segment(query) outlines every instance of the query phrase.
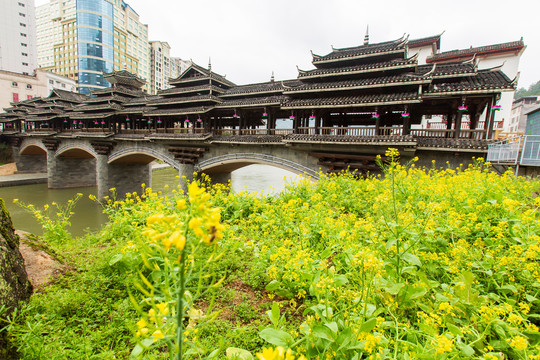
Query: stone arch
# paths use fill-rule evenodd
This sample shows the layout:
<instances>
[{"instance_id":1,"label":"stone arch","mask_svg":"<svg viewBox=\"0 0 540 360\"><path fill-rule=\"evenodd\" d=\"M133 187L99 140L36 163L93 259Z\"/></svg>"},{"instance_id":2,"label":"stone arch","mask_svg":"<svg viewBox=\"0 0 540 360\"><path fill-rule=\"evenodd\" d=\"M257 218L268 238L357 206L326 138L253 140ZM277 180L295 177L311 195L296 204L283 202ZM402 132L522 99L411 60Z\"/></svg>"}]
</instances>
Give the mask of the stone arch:
<instances>
[{"instance_id":1,"label":"stone arch","mask_svg":"<svg viewBox=\"0 0 540 360\"><path fill-rule=\"evenodd\" d=\"M121 163L143 163L147 164L156 159L163 161L174 168L180 171L181 164L175 161L174 157L168 155L158 150L148 147L139 147L134 149L132 148L124 148L110 154L108 158L108 164Z\"/></svg>"},{"instance_id":2,"label":"stone arch","mask_svg":"<svg viewBox=\"0 0 540 360\"><path fill-rule=\"evenodd\" d=\"M316 171L306 166L293 161L267 154L253 153L231 153L210 158L201 162L195 166L195 171L200 172L215 172L220 173L233 171L242 167L254 164L262 164L269 165L284 169L300 175L306 175L315 180L319 180L319 173Z\"/></svg>"},{"instance_id":3,"label":"stone arch","mask_svg":"<svg viewBox=\"0 0 540 360\"><path fill-rule=\"evenodd\" d=\"M21 143L18 151L14 151L14 159L19 173L47 173L48 171L47 165L48 159L48 154L47 149L44 145L41 140L33 138L26 138Z\"/></svg>"},{"instance_id":4,"label":"stone arch","mask_svg":"<svg viewBox=\"0 0 540 360\"><path fill-rule=\"evenodd\" d=\"M79 158L97 158L97 154L93 147L83 142L75 143L71 143L63 144L56 150L55 155L56 158L60 157Z\"/></svg>"}]
</instances>

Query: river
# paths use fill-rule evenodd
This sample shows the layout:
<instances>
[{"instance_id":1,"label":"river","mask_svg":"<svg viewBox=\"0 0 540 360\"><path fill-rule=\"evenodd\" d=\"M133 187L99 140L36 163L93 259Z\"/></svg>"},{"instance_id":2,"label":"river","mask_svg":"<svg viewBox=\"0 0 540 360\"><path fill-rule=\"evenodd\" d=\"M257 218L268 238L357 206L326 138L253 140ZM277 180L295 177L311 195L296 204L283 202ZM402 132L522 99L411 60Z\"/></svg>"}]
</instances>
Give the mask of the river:
<instances>
[{"instance_id":1,"label":"river","mask_svg":"<svg viewBox=\"0 0 540 360\"><path fill-rule=\"evenodd\" d=\"M15 228L37 234L42 234L41 227L31 214L13 202L13 199L17 199L21 202L34 205L40 208L53 202L64 205L78 193L82 192L83 196L76 205L71 221L72 227L68 230L75 236L81 236L88 232L99 230L107 220L107 216L103 214L100 205L90 200L89 195L97 195L97 187L88 187L68 189L48 189L46 184L37 184L0 188L0 198L4 199L5 204L11 215ZM262 192L266 194L278 193L284 189L286 183L294 181L298 178L291 172L271 166L261 165L251 165L234 171L231 175L231 187L234 192L245 190L252 192ZM154 170L152 177L152 190L165 192L175 187L178 181L176 172L173 168Z\"/></svg>"}]
</instances>

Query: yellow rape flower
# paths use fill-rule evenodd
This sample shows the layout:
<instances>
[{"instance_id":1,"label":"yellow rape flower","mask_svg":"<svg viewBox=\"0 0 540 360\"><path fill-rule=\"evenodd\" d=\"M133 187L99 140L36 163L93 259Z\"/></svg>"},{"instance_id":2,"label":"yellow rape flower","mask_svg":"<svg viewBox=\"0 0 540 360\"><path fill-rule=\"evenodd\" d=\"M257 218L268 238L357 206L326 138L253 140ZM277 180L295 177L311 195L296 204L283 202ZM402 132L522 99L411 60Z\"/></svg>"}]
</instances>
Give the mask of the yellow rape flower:
<instances>
[{"instance_id":1,"label":"yellow rape flower","mask_svg":"<svg viewBox=\"0 0 540 360\"><path fill-rule=\"evenodd\" d=\"M528 344L528 343L527 339L521 336L517 336L510 340L509 339L510 346L516 349L517 350L524 350L527 348Z\"/></svg>"},{"instance_id":2,"label":"yellow rape flower","mask_svg":"<svg viewBox=\"0 0 540 360\"><path fill-rule=\"evenodd\" d=\"M159 330L156 330L152 335L154 343L155 342L159 340L164 338L164 337L163 333Z\"/></svg>"},{"instance_id":3,"label":"yellow rape flower","mask_svg":"<svg viewBox=\"0 0 540 360\"><path fill-rule=\"evenodd\" d=\"M259 360L294 360L295 358L290 349L286 350L279 346L274 349L270 348L264 348L262 353L257 353L256 355ZM302 354L297 360L305 360L305 358Z\"/></svg>"},{"instance_id":4,"label":"yellow rape flower","mask_svg":"<svg viewBox=\"0 0 540 360\"><path fill-rule=\"evenodd\" d=\"M156 306L158 309L161 315L167 315L169 312L168 303L159 303L161 304L156 304Z\"/></svg>"}]
</instances>

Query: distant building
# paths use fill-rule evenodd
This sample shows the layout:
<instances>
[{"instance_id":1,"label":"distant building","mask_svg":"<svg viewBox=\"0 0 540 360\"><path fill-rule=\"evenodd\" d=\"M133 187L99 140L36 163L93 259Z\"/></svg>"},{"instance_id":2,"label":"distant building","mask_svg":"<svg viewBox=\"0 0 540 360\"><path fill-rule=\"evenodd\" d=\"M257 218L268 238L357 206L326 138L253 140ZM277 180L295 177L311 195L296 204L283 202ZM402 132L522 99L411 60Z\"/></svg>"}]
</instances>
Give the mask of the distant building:
<instances>
[{"instance_id":1,"label":"distant building","mask_svg":"<svg viewBox=\"0 0 540 360\"><path fill-rule=\"evenodd\" d=\"M511 116L509 123L508 132L518 132L525 133L526 128L527 124L527 118L526 114L531 110L539 105L537 96L526 96L518 99L513 102Z\"/></svg>"},{"instance_id":2,"label":"distant building","mask_svg":"<svg viewBox=\"0 0 540 360\"><path fill-rule=\"evenodd\" d=\"M109 73L114 70L125 69L143 78L149 78L148 31L147 25L140 23L139 16L128 4L121 0L51 0L47 4L37 7L37 31L38 65L57 74L69 77L79 82L79 92L86 94L93 90L111 86L104 78L103 73Z\"/></svg>"},{"instance_id":3,"label":"distant building","mask_svg":"<svg viewBox=\"0 0 540 360\"><path fill-rule=\"evenodd\" d=\"M525 114L527 116L526 123L525 135L540 135L540 104L536 104L532 109L528 110Z\"/></svg>"},{"instance_id":4,"label":"distant building","mask_svg":"<svg viewBox=\"0 0 540 360\"><path fill-rule=\"evenodd\" d=\"M34 0L2 0L0 3L0 70L4 70L17 73L26 74L32 74L37 65L36 40L36 26Z\"/></svg>"},{"instance_id":5,"label":"distant building","mask_svg":"<svg viewBox=\"0 0 540 360\"><path fill-rule=\"evenodd\" d=\"M170 56L170 46L167 42L157 41L150 41L150 86L149 91L151 94L155 94L160 90L170 88L169 79L176 79L184 70L188 68L191 62Z\"/></svg>"},{"instance_id":6,"label":"distant building","mask_svg":"<svg viewBox=\"0 0 540 360\"><path fill-rule=\"evenodd\" d=\"M31 99L37 97L47 97L53 89L59 89L73 92L77 92L76 82L72 79L45 71L40 69L36 69L35 73L31 75L22 74L8 71L0 70L0 110L9 107L11 103L16 103L20 101Z\"/></svg>"}]
</instances>

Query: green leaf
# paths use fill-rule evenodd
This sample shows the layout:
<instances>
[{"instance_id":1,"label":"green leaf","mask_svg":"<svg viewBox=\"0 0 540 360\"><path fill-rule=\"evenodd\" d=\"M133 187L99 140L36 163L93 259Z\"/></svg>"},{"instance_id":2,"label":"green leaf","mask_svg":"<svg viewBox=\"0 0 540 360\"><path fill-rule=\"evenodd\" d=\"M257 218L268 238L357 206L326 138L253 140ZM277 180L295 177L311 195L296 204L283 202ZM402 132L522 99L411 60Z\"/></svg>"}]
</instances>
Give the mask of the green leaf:
<instances>
[{"instance_id":1,"label":"green leaf","mask_svg":"<svg viewBox=\"0 0 540 360\"><path fill-rule=\"evenodd\" d=\"M461 332L460 328L452 324L448 323L446 325L448 329L452 334L457 335L463 336L462 332Z\"/></svg>"},{"instance_id":2,"label":"green leaf","mask_svg":"<svg viewBox=\"0 0 540 360\"><path fill-rule=\"evenodd\" d=\"M363 322L359 330L359 332L364 332L368 333L376 326L377 320L376 318L372 318L368 320L364 322Z\"/></svg>"},{"instance_id":3,"label":"green leaf","mask_svg":"<svg viewBox=\"0 0 540 360\"><path fill-rule=\"evenodd\" d=\"M316 325L312 327L312 329L313 335L317 337L318 338L320 338L328 340L334 343L335 337L334 333L328 328L329 327L318 325Z\"/></svg>"},{"instance_id":4,"label":"green leaf","mask_svg":"<svg viewBox=\"0 0 540 360\"><path fill-rule=\"evenodd\" d=\"M500 286L499 289L502 290L508 290L514 292L512 293L516 293L518 292L517 288L513 285L509 284L505 284L507 285Z\"/></svg>"},{"instance_id":5,"label":"green leaf","mask_svg":"<svg viewBox=\"0 0 540 360\"><path fill-rule=\"evenodd\" d=\"M334 334L337 334L338 332L338 326L336 322L332 322L330 323L325 323L324 325L328 327Z\"/></svg>"},{"instance_id":6,"label":"green leaf","mask_svg":"<svg viewBox=\"0 0 540 360\"><path fill-rule=\"evenodd\" d=\"M124 255L123 256L122 252L111 257L111 259L109 261L109 266L113 266L114 265L123 259Z\"/></svg>"},{"instance_id":7,"label":"green leaf","mask_svg":"<svg viewBox=\"0 0 540 360\"><path fill-rule=\"evenodd\" d=\"M405 284L401 283L398 283L391 286L387 287L384 288L385 291L392 295L397 295L398 293Z\"/></svg>"},{"instance_id":8,"label":"green leaf","mask_svg":"<svg viewBox=\"0 0 540 360\"><path fill-rule=\"evenodd\" d=\"M407 287L406 298L410 300L413 300L424 296L427 292L427 290L423 287L419 286L415 287L408 285Z\"/></svg>"},{"instance_id":9,"label":"green leaf","mask_svg":"<svg viewBox=\"0 0 540 360\"><path fill-rule=\"evenodd\" d=\"M269 284L266 285L265 289L268 291L273 291L277 290L280 286L281 284L280 282L276 280L272 280Z\"/></svg>"},{"instance_id":10,"label":"green leaf","mask_svg":"<svg viewBox=\"0 0 540 360\"><path fill-rule=\"evenodd\" d=\"M288 348L290 344L292 344L293 340L290 334L284 331L270 328L267 328L262 330L259 334L260 337L269 343L273 345L280 346L286 348Z\"/></svg>"},{"instance_id":11,"label":"green leaf","mask_svg":"<svg viewBox=\"0 0 540 360\"><path fill-rule=\"evenodd\" d=\"M460 349L463 355L467 356L468 358L472 357L475 353L475 350L470 346L466 344L460 343L457 344L457 345Z\"/></svg>"},{"instance_id":12,"label":"green leaf","mask_svg":"<svg viewBox=\"0 0 540 360\"><path fill-rule=\"evenodd\" d=\"M272 304L272 308L266 312L272 324L277 327L279 323L280 315L280 310L279 305L276 301Z\"/></svg>"},{"instance_id":13,"label":"green leaf","mask_svg":"<svg viewBox=\"0 0 540 360\"><path fill-rule=\"evenodd\" d=\"M339 275L334 278L334 284L337 286L341 286L349 282L346 276L344 275Z\"/></svg>"},{"instance_id":14,"label":"green leaf","mask_svg":"<svg viewBox=\"0 0 540 360\"><path fill-rule=\"evenodd\" d=\"M249 351L242 349L231 347L230 347L226 349L226 358L229 360L254 360L253 356Z\"/></svg>"},{"instance_id":15,"label":"green leaf","mask_svg":"<svg viewBox=\"0 0 540 360\"><path fill-rule=\"evenodd\" d=\"M420 259L413 254L406 252L408 253L403 253L401 256L402 259L410 263L419 267L421 267L422 263L421 263Z\"/></svg>"},{"instance_id":16,"label":"green leaf","mask_svg":"<svg viewBox=\"0 0 540 360\"><path fill-rule=\"evenodd\" d=\"M532 303L533 302L539 300L536 297L526 294L525 297L527 301Z\"/></svg>"}]
</instances>

